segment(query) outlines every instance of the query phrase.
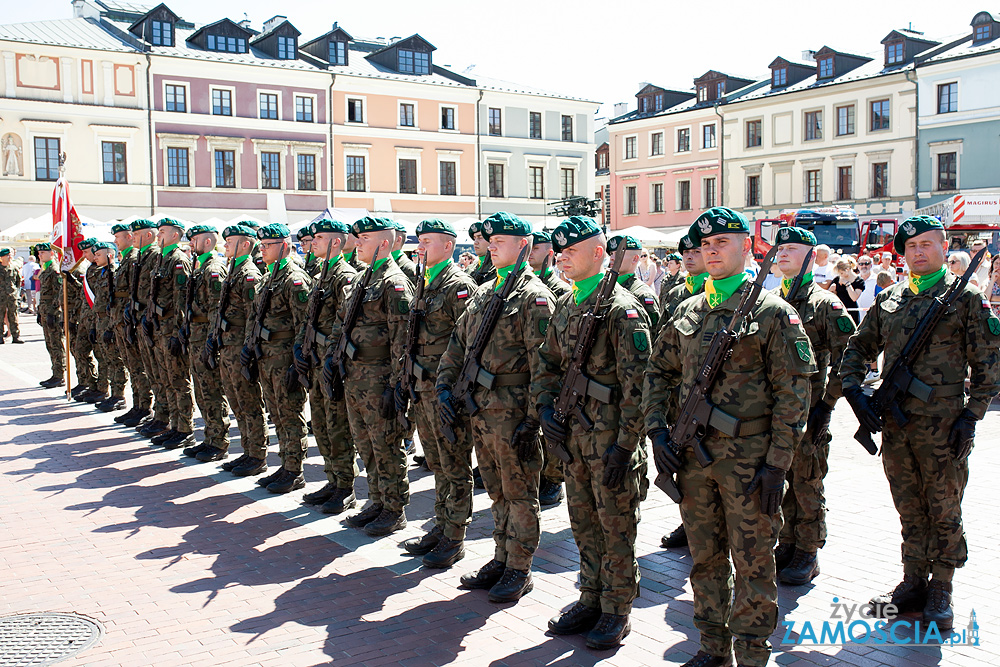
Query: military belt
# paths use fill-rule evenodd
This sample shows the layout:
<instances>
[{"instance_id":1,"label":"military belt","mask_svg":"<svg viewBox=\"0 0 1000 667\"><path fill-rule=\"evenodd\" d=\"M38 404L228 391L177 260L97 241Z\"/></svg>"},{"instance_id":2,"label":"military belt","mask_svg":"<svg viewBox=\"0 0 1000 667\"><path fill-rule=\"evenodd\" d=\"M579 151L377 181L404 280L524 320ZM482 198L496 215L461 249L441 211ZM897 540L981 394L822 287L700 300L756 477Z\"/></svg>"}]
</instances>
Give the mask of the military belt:
<instances>
[{"instance_id":1,"label":"military belt","mask_svg":"<svg viewBox=\"0 0 1000 667\"><path fill-rule=\"evenodd\" d=\"M447 349L447 343L441 343L443 344L429 345L417 345L417 356L425 356L442 355Z\"/></svg>"},{"instance_id":2,"label":"military belt","mask_svg":"<svg viewBox=\"0 0 1000 667\"><path fill-rule=\"evenodd\" d=\"M766 415L761 417L750 419L741 419L730 415L716 407L712 411L709 421L709 426L730 437L746 437L760 434L769 431L771 427L771 416Z\"/></svg>"},{"instance_id":3,"label":"military belt","mask_svg":"<svg viewBox=\"0 0 1000 667\"><path fill-rule=\"evenodd\" d=\"M316 328L315 331L315 341L321 344L326 344L333 331L325 332L321 328Z\"/></svg>"},{"instance_id":4,"label":"military belt","mask_svg":"<svg viewBox=\"0 0 1000 667\"><path fill-rule=\"evenodd\" d=\"M193 323L207 323L210 321L208 316L203 315L195 315L191 318Z\"/></svg>"},{"instance_id":5,"label":"military belt","mask_svg":"<svg viewBox=\"0 0 1000 667\"><path fill-rule=\"evenodd\" d=\"M481 367L476 378L476 382L487 389L492 389L496 387L524 385L530 383L531 375L527 372L519 373L497 374L492 374Z\"/></svg>"},{"instance_id":6,"label":"military belt","mask_svg":"<svg viewBox=\"0 0 1000 667\"><path fill-rule=\"evenodd\" d=\"M276 331L272 331L261 326L261 339L268 342L284 340L294 338L294 331L290 329Z\"/></svg>"},{"instance_id":7,"label":"military belt","mask_svg":"<svg viewBox=\"0 0 1000 667\"><path fill-rule=\"evenodd\" d=\"M93 311L99 319L100 318L108 317L108 313L106 311L100 310Z\"/></svg>"},{"instance_id":8,"label":"military belt","mask_svg":"<svg viewBox=\"0 0 1000 667\"><path fill-rule=\"evenodd\" d=\"M130 296L129 292L125 291L115 291L113 295L117 298L125 298Z\"/></svg>"},{"instance_id":9,"label":"military belt","mask_svg":"<svg viewBox=\"0 0 1000 667\"><path fill-rule=\"evenodd\" d=\"M617 385L618 378L616 374L611 373L607 374L590 376L589 378L586 390L586 394L604 404L610 404L614 397L614 390Z\"/></svg>"},{"instance_id":10,"label":"military belt","mask_svg":"<svg viewBox=\"0 0 1000 667\"><path fill-rule=\"evenodd\" d=\"M924 403L928 403L938 398L946 398L950 397L963 396L965 392L964 382L942 385L929 385L914 377L906 391L911 395Z\"/></svg>"},{"instance_id":11,"label":"military belt","mask_svg":"<svg viewBox=\"0 0 1000 667\"><path fill-rule=\"evenodd\" d=\"M243 327L246 323L246 319L232 319L222 318L221 327L222 330L227 332L234 327Z\"/></svg>"},{"instance_id":12,"label":"military belt","mask_svg":"<svg viewBox=\"0 0 1000 667\"><path fill-rule=\"evenodd\" d=\"M390 356L390 346L378 346L366 348L359 348L352 343L348 343L346 350L347 356L352 360L368 360L383 359L388 360Z\"/></svg>"}]
</instances>

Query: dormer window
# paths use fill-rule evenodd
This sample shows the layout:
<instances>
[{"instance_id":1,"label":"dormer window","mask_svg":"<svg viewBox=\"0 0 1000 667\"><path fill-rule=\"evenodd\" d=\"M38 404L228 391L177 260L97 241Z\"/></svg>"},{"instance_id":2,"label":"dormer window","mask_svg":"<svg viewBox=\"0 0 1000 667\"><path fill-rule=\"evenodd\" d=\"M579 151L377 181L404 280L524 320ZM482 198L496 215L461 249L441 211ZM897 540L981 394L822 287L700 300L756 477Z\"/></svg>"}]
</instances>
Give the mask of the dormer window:
<instances>
[{"instance_id":1,"label":"dormer window","mask_svg":"<svg viewBox=\"0 0 1000 667\"><path fill-rule=\"evenodd\" d=\"M992 23L985 24L976 26L974 36L974 42L983 42L991 39L992 35Z\"/></svg>"},{"instance_id":2,"label":"dormer window","mask_svg":"<svg viewBox=\"0 0 1000 667\"><path fill-rule=\"evenodd\" d=\"M775 68L772 72L772 87L781 87L787 85L787 68Z\"/></svg>"},{"instance_id":3,"label":"dormer window","mask_svg":"<svg viewBox=\"0 0 1000 667\"><path fill-rule=\"evenodd\" d=\"M403 49L398 49L398 71L402 73L415 74L429 74L430 68L430 59L428 53Z\"/></svg>"},{"instance_id":4,"label":"dormer window","mask_svg":"<svg viewBox=\"0 0 1000 667\"><path fill-rule=\"evenodd\" d=\"M725 82L718 82L716 85L716 94L714 99L720 99L724 97L725 93Z\"/></svg>"},{"instance_id":5,"label":"dormer window","mask_svg":"<svg viewBox=\"0 0 1000 667\"><path fill-rule=\"evenodd\" d=\"M708 97L708 87L704 85L697 86L697 97L699 102L707 101Z\"/></svg>"},{"instance_id":6,"label":"dormer window","mask_svg":"<svg viewBox=\"0 0 1000 667\"><path fill-rule=\"evenodd\" d=\"M296 59L296 41L294 37L278 36L277 39L277 59Z\"/></svg>"},{"instance_id":7,"label":"dormer window","mask_svg":"<svg viewBox=\"0 0 1000 667\"><path fill-rule=\"evenodd\" d=\"M328 59L331 65L347 65L347 42L334 40L328 43Z\"/></svg>"},{"instance_id":8,"label":"dormer window","mask_svg":"<svg viewBox=\"0 0 1000 667\"><path fill-rule=\"evenodd\" d=\"M818 65L818 78L822 79L834 77L834 58L831 56L819 60Z\"/></svg>"},{"instance_id":9,"label":"dormer window","mask_svg":"<svg viewBox=\"0 0 1000 667\"><path fill-rule=\"evenodd\" d=\"M151 44L158 46L173 46L173 23L165 21L151 20Z\"/></svg>"},{"instance_id":10,"label":"dormer window","mask_svg":"<svg viewBox=\"0 0 1000 667\"><path fill-rule=\"evenodd\" d=\"M649 97L639 97L639 113L646 113L648 110L648 105Z\"/></svg>"},{"instance_id":11,"label":"dormer window","mask_svg":"<svg viewBox=\"0 0 1000 667\"><path fill-rule=\"evenodd\" d=\"M903 41L897 41L886 44L886 64L890 65L902 63L904 60L904 45Z\"/></svg>"},{"instance_id":12,"label":"dormer window","mask_svg":"<svg viewBox=\"0 0 1000 667\"><path fill-rule=\"evenodd\" d=\"M664 97L662 93L655 94L655 110L660 111L663 109Z\"/></svg>"},{"instance_id":13,"label":"dormer window","mask_svg":"<svg viewBox=\"0 0 1000 667\"><path fill-rule=\"evenodd\" d=\"M246 53L247 49L245 38L227 37L219 35L208 34L206 41L207 49L213 51L236 53Z\"/></svg>"}]
</instances>

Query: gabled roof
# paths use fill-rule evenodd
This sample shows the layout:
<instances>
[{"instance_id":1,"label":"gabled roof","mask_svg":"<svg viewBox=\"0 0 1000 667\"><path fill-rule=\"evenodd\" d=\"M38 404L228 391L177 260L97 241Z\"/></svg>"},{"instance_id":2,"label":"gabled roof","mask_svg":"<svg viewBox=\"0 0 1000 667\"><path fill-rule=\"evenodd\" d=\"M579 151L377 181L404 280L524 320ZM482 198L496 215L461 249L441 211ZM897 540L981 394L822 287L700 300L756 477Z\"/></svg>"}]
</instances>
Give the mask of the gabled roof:
<instances>
[{"instance_id":1,"label":"gabled roof","mask_svg":"<svg viewBox=\"0 0 1000 667\"><path fill-rule=\"evenodd\" d=\"M801 68L814 69L816 64L812 63L807 64L788 60L779 56L767 66L771 69L778 67L786 66Z\"/></svg>"},{"instance_id":2,"label":"gabled roof","mask_svg":"<svg viewBox=\"0 0 1000 667\"><path fill-rule=\"evenodd\" d=\"M245 33L247 39L253 38L254 33L227 18L225 18L218 21L203 26L197 29L186 38L186 41L191 41L197 38L203 32L220 25L228 24L237 30Z\"/></svg>"},{"instance_id":3,"label":"gabled roof","mask_svg":"<svg viewBox=\"0 0 1000 667\"><path fill-rule=\"evenodd\" d=\"M918 37L912 32L905 30L893 30L879 43L886 44L893 41L904 40L928 45L928 47L938 45L940 42L925 39Z\"/></svg>"},{"instance_id":4,"label":"gabled roof","mask_svg":"<svg viewBox=\"0 0 1000 667\"><path fill-rule=\"evenodd\" d=\"M984 16L984 15L990 19L994 22L1000 22L1000 14L997 14L985 11L980 11L975 14L971 23L969 24L974 26L978 23L984 23L985 21L981 20ZM978 22L977 19L981 19Z\"/></svg>"},{"instance_id":5,"label":"gabled roof","mask_svg":"<svg viewBox=\"0 0 1000 667\"><path fill-rule=\"evenodd\" d=\"M370 57L397 47L407 48L419 45L424 46L426 50L433 51L437 49L420 35L415 33L409 37L401 39L395 42L389 44L369 54L365 57Z\"/></svg>"},{"instance_id":6,"label":"gabled roof","mask_svg":"<svg viewBox=\"0 0 1000 667\"><path fill-rule=\"evenodd\" d=\"M337 39L344 41L353 41L354 38L344 30L338 26L338 27L316 38L311 40L301 47L304 48L322 40Z\"/></svg>"},{"instance_id":7,"label":"gabled roof","mask_svg":"<svg viewBox=\"0 0 1000 667\"><path fill-rule=\"evenodd\" d=\"M637 94L636 92L636 97L646 94L653 93L659 91L666 91L666 89L662 87L653 84L647 83Z\"/></svg>"},{"instance_id":8,"label":"gabled roof","mask_svg":"<svg viewBox=\"0 0 1000 667\"><path fill-rule=\"evenodd\" d=\"M303 34L295 28L287 19L285 19L257 35L251 39L251 44L256 43L273 34L281 28L287 25L295 35L297 37Z\"/></svg>"},{"instance_id":9,"label":"gabled roof","mask_svg":"<svg viewBox=\"0 0 1000 667\"><path fill-rule=\"evenodd\" d=\"M173 17L174 21L178 21L180 17L167 7L163 2L148 11L131 25L130 25L128 29L130 33L144 21L145 21L150 14L162 8Z\"/></svg>"},{"instance_id":10,"label":"gabled roof","mask_svg":"<svg viewBox=\"0 0 1000 667\"><path fill-rule=\"evenodd\" d=\"M863 62L868 62L874 59L870 58L871 57L857 55L844 52L840 52L835 50L830 47L824 45L821 49L816 52L816 56L817 62L821 55L834 55L854 59Z\"/></svg>"},{"instance_id":11,"label":"gabled roof","mask_svg":"<svg viewBox=\"0 0 1000 667\"><path fill-rule=\"evenodd\" d=\"M0 25L0 40L7 40L16 42L51 45L120 52L135 52L139 41L129 34L127 38L123 32L121 38L102 28L98 22L92 19L72 18ZM132 39L134 43L125 40Z\"/></svg>"}]
</instances>

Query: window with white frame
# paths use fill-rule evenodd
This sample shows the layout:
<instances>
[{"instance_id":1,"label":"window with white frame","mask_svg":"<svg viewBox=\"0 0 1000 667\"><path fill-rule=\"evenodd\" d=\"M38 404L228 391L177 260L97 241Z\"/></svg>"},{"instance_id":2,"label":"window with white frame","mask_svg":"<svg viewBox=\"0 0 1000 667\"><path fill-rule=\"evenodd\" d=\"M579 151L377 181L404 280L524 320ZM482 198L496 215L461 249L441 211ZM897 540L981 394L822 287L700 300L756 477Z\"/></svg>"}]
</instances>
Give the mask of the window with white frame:
<instances>
[{"instance_id":1,"label":"window with white frame","mask_svg":"<svg viewBox=\"0 0 1000 667\"><path fill-rule=\"evenodd\" d=\"M294 37L282 36L277 36L277 54L278 59L285 59L290 60L296 58L296 41Z\"/></svg>"},{"instance_id":2,"label":"window with white frame","mask_svg":"<svg viewBox=\"0 0 1000 667\"><path fill-rule=\"evenodd\" d=\"M717 192L717 181L715 177L711 177L702 179L703 203L703 208L708 209L716 206Z\"/></svg>"},{"instance_id":3,"label":"window with white frame","mask_svg":"<svg viewBox=\"0 0 1000 667\"><path fill-rule=\"evenodd\" d=\"M691 133L690 128L681 128L677 130L677 135L676 152L689 152L691 149Z\"/></svg>"},{"instance_id":4,"label":"window with white frame","mask_svg":"<svg viewBox=\"0 0 1000 667\"><path fill-rule=\"evenodd\" d=\"M638 213L637 194L637 187L633 185L625 186L624 207L624 215L635 215Z\"/></svg>"},{"instance_id":5,"label":"window with white frame","mask_svg":"<svg viewBox=\"0 0 1000 667\"><path fill-rule=\"evenodd\" d=\"M345 159L346 190L353 192L362 192L366 191L366 159L364 156L348 155Z\"/></svg>"},{"instance_id":6,"label":"window with white frame","mask_svg":"<svg viewBox=\"0 0 1000 667\"><path fill-rule=\"evenodd\" d=\"M679 180L676 185L677 189L676 210L681 211L691 210L691 182L688 180Z\"/></svg>"},{"instance_id":7,"label":"window with white frame","mask_svg":"<svg viewBox=\"0 0 1000 667\"><path fill-rule=\"evenodd\" d=\"M664 134L662 131L651 133L650 138L650 156L660 156L664 154Z\"/></svg>"},{"instance_id":8,"label":"window with white frame","mask_svg":"<svg viewBox=\"0 0 1000 667\"><path fill-rule=\"evenodd\" d=\"M347 103L347 122L352 123L364 123L364 100L359 98L348 98Z\"/></svg>"},{"instance_id":9,"label":"window with white frame","mask_svg":"<svg viewBox=\"0 0 1000 667\"><path fill-rule=\"evenodd\" d=\"M441 130L456 130L456 111L455 107L447 106L441 106Z\"/></svg>"},{"instance_id":10,"label":"window with white frame","mask_svg":"<svg viewBox=\"0 0 1000 667\"><path fill-rule=\"evenodd\" d=\"M457 164L453 161L441 161L439 164L439 190L441 195L457 195Z\"/></svg>"},{"instance_id":11,"label":"window with white frame","mask_svg":"<svg viewBox=\"0 0 1000 667\"><path fill-rule=\"evenodd\" d=\"M314 100L312 97L304 96L295 96L296 118L296 122L314 122L314 115L313 111L314 105Z\"/></svg>"},{"instance_id":12,"label":"window with white frame","mask_svg":"<svg viewBox=\"0 0 1000 667\"><path fill-rule=\"evenodd\" d=\"M494 198L503 198L505 190L504 177L505 165L501 163L488 163L488 185L489 197Z\"/></svg>"},{"instance_id":13,"label":"window with white frame","mask_svg":"<svg viewBox=\"0 0 1000 667\"><path fill-rule=\"evenodd\" d=\"M398 158L399 176L399 193L404 194L417 194L417 160L409 158Z\"/></svg>"},{"instance_id":14,"label":"window with white frame","mask_svg":"<svg viewBox=\"0 0 1000 667\"><path fill-rule=\"evenodd\" d=\"M182 85L170 84L165 84L165 110L169 112L187 113L186 96L186 87Z\"/></svg>"},{"instance_id":15,"label":"window with white frame","mask_svg":"<svg viewBox=\"0 0 1000 667\"><path fill-rule=\"evenodd\" d=\"M575 169L562 167L560 170L560 191L562 199L566 199L575 195Z\"/></svg>"},{"instance_id":16,"label":"window with white frame","mask_svg":"<svg viewBox=\"0 0 1000 667\"><path fill-rule=\"evenodd\" d=\"M167 147L167 185L174 187L190 187L189 164L189 153L187 148L173 147Z\"/></svg>"},{"instance_id":17,"label":"window with white frame","mask_svg":"<svg viewBox=\"0 0 1000 667\"><path fill-rule=\"evenodd\" d=\"M399 125L402 127L415 127L415 105L412 103L399 103Z\"/></svg>"},{"instance_id":18,"label":"window with white frame","mask_svg":"<svg viewBox=\"0 0 1000 667\"><path fill-rule=\"evenodd\" d=\"M651 183L650 212L653 213L664 213L664 183Z\"/></svg>"},{"instance_id":19,"label":"window with white frame","mask_svg":"<svg viewBox=\"0 0 1000 667\"><path fill-rule=\"evenodd\" d=\"M716 148L716 124L710 124L702 127L702 149L709 149Z\"/></svg>"},{"instance_id":20,"label":"window with white frame","mask_svg":"<svg viewBox=\"0 0 1000 667\"><path fill-rule=\"evenodd\" d=\"M269 119L278 120L278 95L274 93L259 93L259 117L262 119Z\"/></svg>"},{"instance_id":21,"label":"window with white frame","mask_svg":"<svg viewBox=\"0 0 1000 667\"><path fill-rule=\"evenodd\" d=\"M637 136L629 136L624 138L624 160L637 159Z\"/></svg>"},{"instance_id":22,"label":"window with white frame","mask_svg":"<svg viewBox=\"0 0 1000 667\"><path fill-rule=\"evenodd\" d=\"M297 178L297 190L316 190L316 156L312 154L300 154L296 156Z\"/></svg>"},{"instance_id":23,"label":"window with white frame","mask_svg":"<svg viewBox=\"0 0 1000 667\"><path fill-rule=\"evenodd\" d=\"M544 199L544 167L540 166L529 166L529 198L534 199Z\"/></svg>"},{"instance_id":24,"label":"window with white frame","mask_svg":"<svg viewBox=\"0 0 1000 667\"><path fill-rule=\"evenodd\" d=\"M219 188L236 188L236 171L235 150L218 149L214 151L215 173L215 186Z\"/></svg>"},{"instance_id":25,"label":"window with white frame","mask_svg":"<svg viewBox=\"0 0 1000 667\"><path fill-rule=\"evenodd\" d=\"M212 114L217 115L232 116L232 90L226 89L216 89L212 88Z\"/></svg>"}]
</instances>

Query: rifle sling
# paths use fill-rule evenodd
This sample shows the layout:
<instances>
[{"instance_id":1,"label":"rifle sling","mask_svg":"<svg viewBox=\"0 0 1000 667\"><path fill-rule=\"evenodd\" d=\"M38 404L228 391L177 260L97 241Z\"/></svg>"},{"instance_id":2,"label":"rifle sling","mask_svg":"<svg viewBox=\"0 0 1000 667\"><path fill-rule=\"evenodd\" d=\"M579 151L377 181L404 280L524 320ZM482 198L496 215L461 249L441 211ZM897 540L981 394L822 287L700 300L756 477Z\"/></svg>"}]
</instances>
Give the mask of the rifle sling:
<instances>
[{"instance_id":1,"label":"rifle sling","mask_svg":"<svg viewBox=\"0 0 1000 667\"><path fill-rule=\"evenodd\" d=\"M964 396L965 390L964 382L942 385L929 385L914 377L907 389L907 393L921 401L927 403L939 398L947 398L959 396Z\"/></svg>"}]
</instances>

